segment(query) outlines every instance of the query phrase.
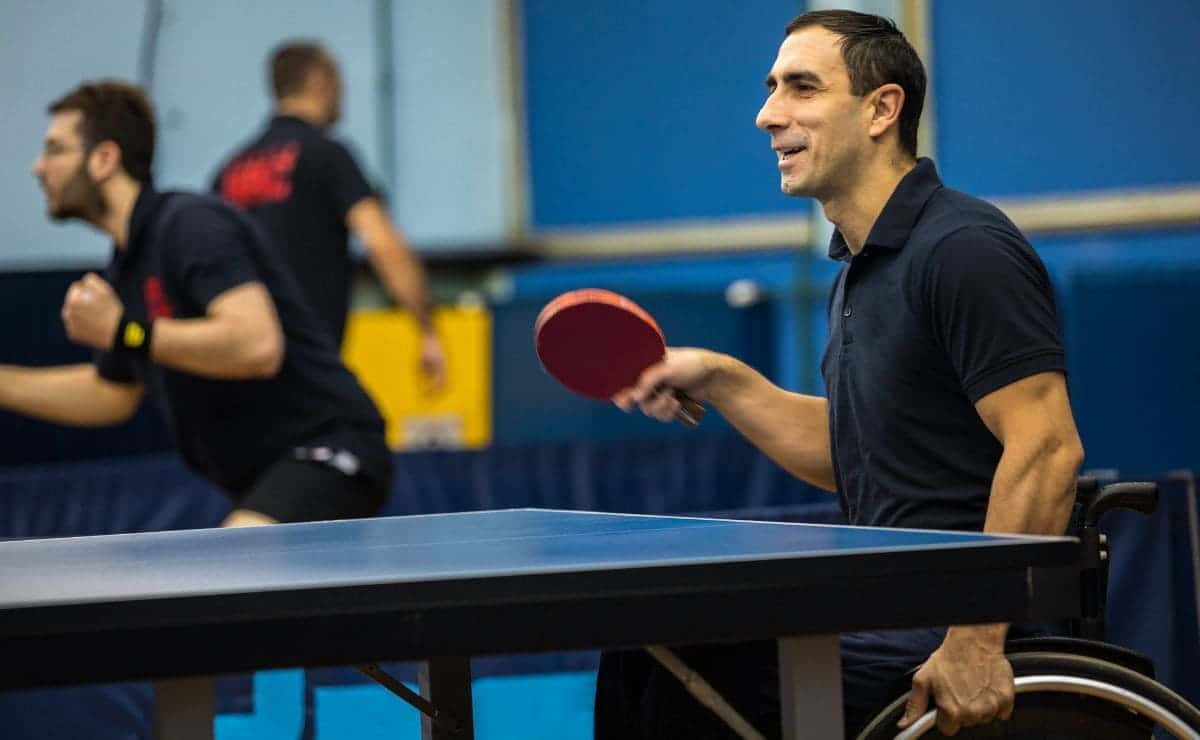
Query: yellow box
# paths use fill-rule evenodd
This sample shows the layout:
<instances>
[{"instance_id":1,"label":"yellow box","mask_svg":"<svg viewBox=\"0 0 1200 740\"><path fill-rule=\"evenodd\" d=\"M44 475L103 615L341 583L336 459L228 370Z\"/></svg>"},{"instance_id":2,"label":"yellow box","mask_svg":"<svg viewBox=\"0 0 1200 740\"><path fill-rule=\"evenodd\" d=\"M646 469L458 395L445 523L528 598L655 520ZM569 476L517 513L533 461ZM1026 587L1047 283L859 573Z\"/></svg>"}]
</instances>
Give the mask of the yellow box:
<instances>
[{"instance_id":1,"label":"yellow box","mask_svg":"<svg viewBox=\"0 0 1200 740\"><path fill-rule=\"evenodd\" d=\"M447 359L447 380L441 389L432 392L419 367L419 326L408 311L396 309L353 311L349 318L342 352L344 360L377 404L387 424L387 440L392 449L449 448L482 448L491 442L491 316L485 307L439 307L433 313L433 322Z\"/></svg>"}]
</instances>

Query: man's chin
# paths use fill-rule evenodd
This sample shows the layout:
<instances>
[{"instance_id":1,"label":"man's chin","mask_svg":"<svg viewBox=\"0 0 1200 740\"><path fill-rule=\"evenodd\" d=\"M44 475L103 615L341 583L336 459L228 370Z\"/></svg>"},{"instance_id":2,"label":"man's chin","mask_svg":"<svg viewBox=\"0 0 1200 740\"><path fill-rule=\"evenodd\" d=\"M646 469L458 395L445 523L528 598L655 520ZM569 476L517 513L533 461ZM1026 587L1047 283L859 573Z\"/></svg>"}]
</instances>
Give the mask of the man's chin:
<instances>
[{"instance_id":1,"label":"man's chin","mask_svg":"<svg viewBox=\"0 0 1200 740\"><path fill-rule=\"evenodd\" d=\"M60 223L78 219L86 219L85 215L81 209L69 207L58 207L48 206L47 211L47 215L50 220Z\"/></svg>"},{"instance_id":2,"label":"man's chin","mask_svg":"<svg viewBox=\"0 0 1200 740\"><path fill-rule=\"evenodd\" d=\"M804 184L798 181L785 179L781 181L781 191L786 195L793 197L811 197L812 193Z\"/></svg>"}]
</instances>

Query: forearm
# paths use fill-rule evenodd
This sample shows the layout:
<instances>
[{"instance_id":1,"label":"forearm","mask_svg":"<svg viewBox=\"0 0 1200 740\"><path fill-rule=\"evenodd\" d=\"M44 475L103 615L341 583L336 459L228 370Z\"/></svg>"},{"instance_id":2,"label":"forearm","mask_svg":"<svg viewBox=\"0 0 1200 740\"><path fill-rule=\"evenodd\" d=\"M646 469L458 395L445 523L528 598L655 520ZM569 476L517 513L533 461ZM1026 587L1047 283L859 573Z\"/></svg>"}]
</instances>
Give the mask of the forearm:
<instances>
[{"instance_id":1,"label":"forearm","mask_svg":"<svg viewBox=\"0 0 1200 740\"><path fill-rule=\"evenodd\" d=\"M88 427L118 424L128 418L136 408L141 399L141 387L135 384L126 385L108 382L99 377L93 364L84 364L39 368L0 365L0 407L8 411L49 422L66 425Z\"/></svg>"},{"instance_id":2,"label":"forearm","mask_svg":"<svg viewBox=\"0 0 1200 740\"><path fill-rule=\"evenodd\" d=\"M1062 535L1068 524L1074 499L1075 484L1083 453L1070 438L1049 437L1031 444L1007 446L996 469L991 490L984 531L1000 534ZM972 640L1001 649L1006 638L1008 624L987 624L952 628L947 637Z\"/></svg>"},{"instance_id":3,"label":"forearm","mask_svg":"<svg viewBox=\"0 0 1200 740\"><path fill-rule=\"evenodd\" d=\"M376 243L368 245L368 256L377 275L391 299L410 311L425 331L431 331L430 305L426 275L419 259L408 248L400 235L393 231L388 234L375 236Z\"/></svg>"},{"instance_id":4,"label":"forearm","mask_svg":"<svg viewBox=\"0 0 1200 740\"><path fill-rule=\"evenodd\" d=\"M824 398L788 392L773 384L755 370L733 358L721 357L712 379L705 389L704 397L744 436L765 454L794 476L828 491L836 490L830 445L827 402Z\"/></svg>"},{"instance_id":5,"label":"forearm","mask_svg":"<svg viewBox=\"0 0 1200 740\"><path fill-rule=\"evenodd\" d=\"M993 478L984 531L994 533L1061 535L1066 530L1074 499L1075 483L1083 454L1075 445L1052 438L1028 445L1011 445L1005 448Z\"/></svg>"},{"instance_id":6,"label":"forearm","mask_svg":"<svg viewBox=\"0 0 1200 740\"><path fill-rule=\"evenodd\" d=\"M256 330L232 320L207 318L185 319L162 319L154 321L150 351L151 359L157 364L177 371L214 379L237 380L270 378L277 373L282 363L282 338Z\"/></svg>"}]
</instances>

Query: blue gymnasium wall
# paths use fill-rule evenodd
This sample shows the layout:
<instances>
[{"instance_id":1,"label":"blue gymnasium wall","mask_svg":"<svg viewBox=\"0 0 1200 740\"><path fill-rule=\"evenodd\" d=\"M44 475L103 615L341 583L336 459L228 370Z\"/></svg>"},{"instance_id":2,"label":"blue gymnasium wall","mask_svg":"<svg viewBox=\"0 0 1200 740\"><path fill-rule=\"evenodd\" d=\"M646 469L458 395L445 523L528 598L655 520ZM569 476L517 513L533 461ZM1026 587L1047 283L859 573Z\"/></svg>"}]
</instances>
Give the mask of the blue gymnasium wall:
<instances>
[{"instance_id":1,"label":"blue gymnasium wall","mask_svg":"<svg viewBox=\"0 0 1200 740\"><path fill-rule=\"evenodd\" d=\"M748 13L745 6L718 0L643 2L639 0L581 0L567 4L550 0L527 0L522 4L525 42L525 87L533 227L544 228L797 212L808 206L783 197L769 175L775 159L753 122L763 98L763 82L787 21L799 13L803 4L794 0L759 0Z\"/></svg>"},{"instance_id":2,"label":"blue gymnasium wall","mask_svg":"<svg viewBox=\"0 0 1200 740\"><path fill-rule=\"evenodd\" d=\"M1005 0L957 0L932 3L938 154L945 175L959 188L983 195L1028 195L1135 186L1197 184L1200 158L1188 142L1194 138L1193 122L1200 113L1200 67L1197 63L1196 39L1200 37L1200 12L1192 0L1157 0L1145 3L1116 0Z\"/></svg>"}]
</instances>

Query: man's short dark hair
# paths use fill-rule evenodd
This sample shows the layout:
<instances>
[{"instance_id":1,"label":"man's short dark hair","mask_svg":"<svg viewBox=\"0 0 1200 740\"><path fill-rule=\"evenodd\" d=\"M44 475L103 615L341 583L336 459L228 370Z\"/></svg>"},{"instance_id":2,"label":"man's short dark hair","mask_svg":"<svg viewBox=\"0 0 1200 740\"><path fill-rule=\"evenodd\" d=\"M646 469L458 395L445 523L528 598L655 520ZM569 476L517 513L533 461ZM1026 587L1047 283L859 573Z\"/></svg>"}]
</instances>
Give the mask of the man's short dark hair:
<instances>
[{"instance_id":1,"label":"man's short dark hair","mask_svg":"<svg viewBox=\"0 0 1200 740\"><path fill-rule=\"evenodd\" d=\"M121 150L123 169L134 179L143 184L150 183L156 135L154 114L152 104L142 89L134 84L113 80L105 80L84 83L49 105L48 112L54 114L78 110L82 115L80 134L86 150L104 141L113 141Z\"/></svg>"},{"instance_id":2,"label":"man's short dark hair","mask_svg":"<svg viewBox=\"0 0 1200 740\"><path fill-rule=\"evenodd\" d=\"M916 157L918 128L926 90L926 71L917 53L893 21L884 17L847 10L819 10L807 12L795 18L787 25L785 37L807 27L819 26L842 37L841 50L850 81L852 94L862 96L884 84L895 83L905 90L905 99L900 115L899 126L900 144L907 153Z\"/></svg>"},{"instance_id":3,"label":"man's short dark hair","mask_svg":"<svg viewBox=\"0 0 1200 740\"><path fill-rule=\"evenodd\" d=\"M283 43L272 52L269 63L272 88L276 100L302 93L309 74L314 68L322 68L333 72L332 58L324 48L317 43L304 41L296 41Z\"/></svg>"}]
</instances>

